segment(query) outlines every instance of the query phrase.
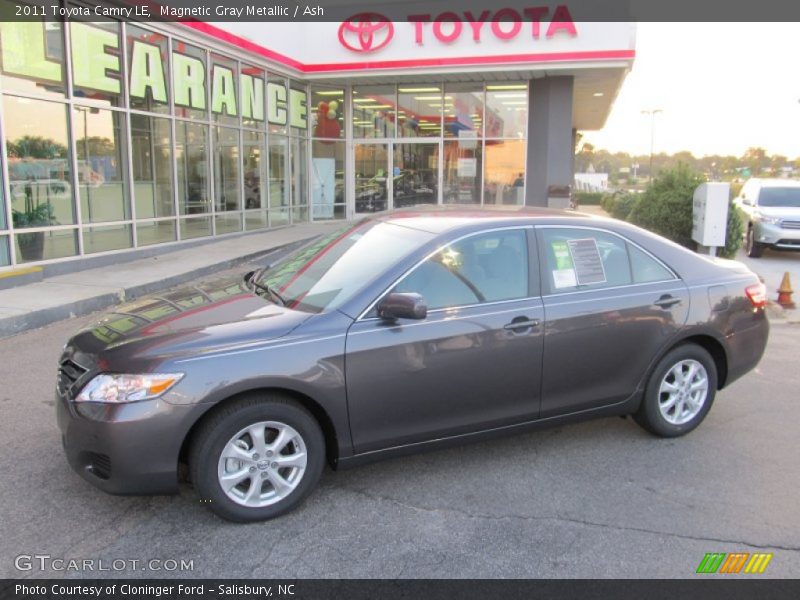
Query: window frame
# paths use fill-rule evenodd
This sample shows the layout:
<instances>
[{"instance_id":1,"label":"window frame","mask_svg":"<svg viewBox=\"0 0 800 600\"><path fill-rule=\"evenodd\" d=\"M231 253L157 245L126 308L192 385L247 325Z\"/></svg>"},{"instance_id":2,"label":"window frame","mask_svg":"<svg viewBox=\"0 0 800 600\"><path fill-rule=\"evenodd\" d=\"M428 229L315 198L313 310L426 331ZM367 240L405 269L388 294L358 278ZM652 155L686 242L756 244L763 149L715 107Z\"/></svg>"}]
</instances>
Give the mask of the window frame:
<instances>
[{"instance_id":1,"label":"window frame","mask_svg":"<svg viewBox=\"0 0 800 600\"><path fill-rule=\"evenodd\" d=\"M539 276L539 263L538 259L539 249L533 225L514 225L503 227L495 227L467 233L445 241L437 245L434 250L427 253L399 276L394 279L356 318L356 322L382 320L376 313L376 307L397 285L426 262L447 247L468 238L491 233L520 230L525 233L525 242L527 250L528 272L528 293L526 297L485 302L479 302L429 310L427 315L475 307L481 307L505 304L540 298L542 297Z\"/></svg>"},{"instance_id":2,"label":"window frame","mask_svg":"<svg viewBox=\"0 0 800 600\"><path fill-rule=\"evenodd\" d=\"M673 276L670 278L641 283L636 283L633 279L633 271L631 266L631 277L632 281L630 284L594 287L587 289L578 289L563 291L552 291L549 281L545 281L545 274L548 266L546 262L547 258L545 245L544 235L538 236L538 254L541 258L542 262L540 270L540 287L542 297L550 297L590 293L594 292L652 285L681 280L675 271L650 251L622 234L605 228L582 225L561 224L554 225L537 225L535 229L567 229L585 231L593 231L611 235L621 240L623 244L628 244L638 249L654 260ZM630 266L630 253L626 245L625 249Z\"/></svg>"}]
</instances>

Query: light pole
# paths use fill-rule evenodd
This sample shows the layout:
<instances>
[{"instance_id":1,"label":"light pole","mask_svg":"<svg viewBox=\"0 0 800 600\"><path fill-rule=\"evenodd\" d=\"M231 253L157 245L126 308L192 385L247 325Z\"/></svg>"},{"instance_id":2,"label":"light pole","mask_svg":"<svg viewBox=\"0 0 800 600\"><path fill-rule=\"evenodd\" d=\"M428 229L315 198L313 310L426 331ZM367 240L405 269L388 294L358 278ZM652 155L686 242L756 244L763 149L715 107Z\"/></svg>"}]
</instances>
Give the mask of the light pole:
<instances>
[{"instance_id":1,"label":"light pole","mask_svg":"<svg viewBox=\"0 0 800 600\"><path fill-rule=\"evenodd\" d=\"M653 163L654 141L655 116L664 111L661 109L649 109L647 110L642 110L641 113L646 115L650 115L651 121L650 151L649 164L649 178L651 182L653 178Z\"/></svg>"}]
</instances>

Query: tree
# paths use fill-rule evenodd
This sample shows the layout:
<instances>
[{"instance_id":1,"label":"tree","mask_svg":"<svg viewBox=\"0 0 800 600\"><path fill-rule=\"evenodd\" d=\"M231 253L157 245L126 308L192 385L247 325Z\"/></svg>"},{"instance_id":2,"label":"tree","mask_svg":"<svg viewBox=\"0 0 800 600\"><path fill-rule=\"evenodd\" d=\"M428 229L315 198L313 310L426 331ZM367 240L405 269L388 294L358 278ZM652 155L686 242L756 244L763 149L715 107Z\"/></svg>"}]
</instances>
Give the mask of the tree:
<instances>
[{"instance_id":1,"label":"tree","mask_svg":"<svg viewBox=\"0 0 800 600\"><path fill-rule=\"evenodd\" d=\"M18 158L30 158L43 159L64 158L67 156L67 147L58 143L54 140L40 136L25 135L13 141L8 141L8 156Z\"/></svg>"}]
</instances>

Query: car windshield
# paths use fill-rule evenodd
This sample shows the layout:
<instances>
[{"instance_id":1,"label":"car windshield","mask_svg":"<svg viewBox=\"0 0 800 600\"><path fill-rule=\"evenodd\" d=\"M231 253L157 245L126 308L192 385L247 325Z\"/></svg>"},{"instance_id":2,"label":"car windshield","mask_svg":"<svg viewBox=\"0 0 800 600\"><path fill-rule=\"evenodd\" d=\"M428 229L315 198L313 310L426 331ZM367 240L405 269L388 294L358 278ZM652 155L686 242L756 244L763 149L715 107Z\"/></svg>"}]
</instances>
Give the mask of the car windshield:
<instances>
[{"instance_id":1,"label":"car windshield","mask_svg":"<svg viewBox=\"0 0 800 600\"><path fill-rule=\"evenodd\" d=\"M800 207L800 187L763 187L759 195L758 202L759 206L766 207Z\"/></svg>"},{"instance_id":2,"label":"car windshield","mask_svg":"<svg viewBox=\"0 0 800 600\"><path fill-rule=\"evenodd\" d=\"M289 308L315 313L340 306L392 265L432 238L433 234L419 230L378 221L366 220L338 231L296 251L255 276L256 289L265 286L277 293Z\"/></svg>"}]
</instances>

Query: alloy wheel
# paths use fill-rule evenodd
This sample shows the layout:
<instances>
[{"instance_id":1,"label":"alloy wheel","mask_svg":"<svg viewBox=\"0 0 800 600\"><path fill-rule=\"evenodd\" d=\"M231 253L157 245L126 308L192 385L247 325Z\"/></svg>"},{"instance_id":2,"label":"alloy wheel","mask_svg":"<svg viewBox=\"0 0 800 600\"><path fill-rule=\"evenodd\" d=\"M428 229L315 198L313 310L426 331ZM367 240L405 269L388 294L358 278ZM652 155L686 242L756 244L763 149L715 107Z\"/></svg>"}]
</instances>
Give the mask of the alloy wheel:
<instances>
[{"instance_id":1,"label":"alloy wheel","mask_svg":"<svg viewBox=\"0 0 800 600\"><path fill-rule=\"evenodd\" d=\"M709 388L709 378L705 367L699 361L692 359L686 359L677 363L669 369L662 379L660 386L658 403L661 414L666 421L674 425L682 425L692 420L702 409L707 399Z\"/></svg>"},{"instance_id":2,"label":"alloy wheel","mask_svg":"<svg viewBox=\"0 0 800 600\"><path fill-rule=\"evenodd\" d=\"M285 498L295 490L303 478L308 461L306 445L300 433L287 424L276 421L263 421L245 427L233 436L224 447L218 462L218 483L228 498L243 506L258 508L274 504Z\"/></svg>"}]
</instances>

